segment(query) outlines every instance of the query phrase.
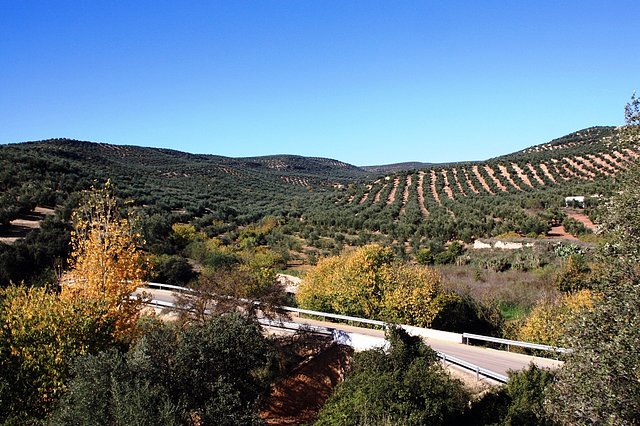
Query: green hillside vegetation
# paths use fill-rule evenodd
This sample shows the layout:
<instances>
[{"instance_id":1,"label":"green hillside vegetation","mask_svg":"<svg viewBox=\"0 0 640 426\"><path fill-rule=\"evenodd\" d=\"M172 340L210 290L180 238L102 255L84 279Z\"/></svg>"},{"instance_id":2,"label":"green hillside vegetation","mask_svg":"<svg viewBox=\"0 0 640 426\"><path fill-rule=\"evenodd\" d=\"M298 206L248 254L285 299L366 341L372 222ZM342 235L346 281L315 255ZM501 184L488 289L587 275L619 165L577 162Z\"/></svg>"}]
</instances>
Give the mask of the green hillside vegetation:
<instances>
[{"instance_id":1,"label":"green hillside vegetation","mask_svg":"<svg viewBox=\"0 0 640 426\"><path fill-rule=\"evenodd\" d=\"M266 338L259 332L253 303L235 303L236 298L261 300L268 313L276 316L282 303L444 329L524 338L575 349L557 375L531 369L515 375L507 387L474 397L441 369L423 343L397 332L388 351L370 351L356 357L353 370L319 417L319 424L352 424L365 421L386 424L447 424L477 422L509 424L638 424L638 380L619 372L635 371L638 321L638 214L638 172L633 170L640 155L640 136L635 125L621 128L601 127L587 129L530 149L482 162L447 164L377 176L336 160L283 156L234 159L157 149L57 140L0 146L1 231L39 205L57 210L22 239L0 247L0 421L7 424L124 424L151 421L157 424L262 424L258 412L271 384L294 368L281 340ZM177 329L153 321L142 314L142 299L125 297L146 278L192 287L196 296L183 298ZM589 195L584 211L602 224L603 234L594 237L566 214L564 196ZM474 250L467 244L480 237L534 244L516 251ZM276 273L284 270L304 276L297 298L287 297L275 280ZM586 241L548 241L545 233L562 224ZM217 301L214 316L205 315L206 301Z\"/></svg>"},{"instance_id":2,"label":"green hillside vegetation","mask_svg":"<svg viewBox=\"0 0 640 426\"><path fill-rule=\"evenodd\" d=\"M563 208L565 195L587 195L584 212L594 217L602 198L614 192L623 173L637 162L639 141L623 128L593 127L516 153L481 162L437 165L380 176L335 160L284 155L233 159L219 156L189 154L171 150L102 144L61 139L0 146L0 186L3 202L0 206L0 237L7 224L38 206L56 207L57 214L11 245L0 243L0 284L27 282L41 285L52 281L66 266L70 236L69 219L82 190L110 179L119 194L139 215L138 227L144 238L144 248L154 255L155 272L148 278L182 285L196 279L201 271L244 264L257 255L271 258L267 268L273 273L293 265L313 266L322 257L339 255L346 249L376 243L392 249L395 258L439 267L445 287L489 305L497 305L507 317L515 319L527 314L544 294L555 288L553 272L562 262L552 244L540 240L553 226L564 224L566 230L592 242L584 226L569 218ZM537 247L514 252L469 250L463 247L479 237L504 237L515 238L530 237ZM186 223L194 229L188 237L176 231Z\"/></svg>"}]
</instances>

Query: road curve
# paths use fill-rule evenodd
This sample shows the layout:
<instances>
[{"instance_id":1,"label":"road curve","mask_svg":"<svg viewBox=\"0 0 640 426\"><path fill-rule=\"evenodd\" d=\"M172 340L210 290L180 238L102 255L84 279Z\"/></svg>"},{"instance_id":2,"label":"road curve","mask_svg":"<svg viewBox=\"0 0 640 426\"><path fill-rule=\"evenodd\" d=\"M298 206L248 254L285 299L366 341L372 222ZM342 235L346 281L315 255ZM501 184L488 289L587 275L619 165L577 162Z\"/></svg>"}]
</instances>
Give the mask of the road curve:
<instances>
[{"instance_id":1,"label":"road curve","mask_svg":"<svg viewBox=\"0 0 640 426\"><path fill-rule=\"evenodd\" d=\"M461 359L485 369L504 375L510 370L518 371L526 368L532 363L540 367L555 369L562 365L562 361L481 347L430 338L425 338L425 342L435 350ZM290 321L298 324L335 329L351 334L380 338L384 338L384 332L379 330L357 327L339 323L314 320L306 318L302 318L292 315ZM172 303L176 300L172 291L145 288L139 290L138 294L143 291L151 296L155 300Z\"/></svg>"}]
</instances>

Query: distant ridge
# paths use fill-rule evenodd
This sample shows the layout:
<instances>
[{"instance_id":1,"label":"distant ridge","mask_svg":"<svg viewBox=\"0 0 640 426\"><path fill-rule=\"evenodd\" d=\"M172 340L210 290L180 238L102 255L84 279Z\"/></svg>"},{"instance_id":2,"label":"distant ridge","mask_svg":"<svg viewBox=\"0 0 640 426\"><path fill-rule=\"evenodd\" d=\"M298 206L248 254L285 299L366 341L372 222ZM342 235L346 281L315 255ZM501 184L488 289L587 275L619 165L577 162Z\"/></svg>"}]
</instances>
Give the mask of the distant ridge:
<instances>
[{"instance_id":1,"label":"distant ridge","mask_svg":"<svg viewBox=\"0 0 640 426\"><path fill-rule=\"evenodd\" d=\"M383 173L396 172L426 168L434 165L436 163L412 162L402 162L400 163L396 163L385 165L361 166L360 168L368 172L377 173Z\"/></svg>"},{"instance_id":2,"label":"distant ridge","mask_svg":"<svg viewBox=\"0 0 640 426\"><path fill-rule=\"evenodd\" d=\"M383 179L379 176L351 190L341 198L340 204L355 209L371 208L382 214L401 216L410 207L424 218L437 208L452 209L452 204L480 196L498 196L529 195L546 193L561 197L584 192L591 194L610 189L614 179L636 164L640 158L640 140L627 140L623 128L598 126L581 130L543 144L536 145L517 152L483 161L435 164L413 163L402 163L385 166L364 167L365 170L387 174Z\"/></svg>"},{"instance_id":3,"label":"distant ridge","mask_svg":"<svg viewBox=\"0 0 640 426\"><path fill-rule=\"evenodd\" d=\"M592 127L510 154L483 161L435 164L419 162L408 162L386 165L359 167L329 158L290 155L238 158L188 153L166 149L84 142L67 139L0 145L0 192L7 201L0 208L6 220L20 210L36 206L63 206L74 199L78 192L110 179L119 194L155 220L169 212L173 221L186 221L196 218L215 233L232 223L236 226L255 222L266 216L274 216L290 222L298 237L316 226L329 231L359 234L364 230L390 238L413 239L417 248L422 237L438 236L448 240L459 238L467 241L472 238L523 229L533 211L564 205L564 197L574 195L607 195L616 191L620 175L640 161L640 139L618 127Z\"/></svg>"}]
</instances>

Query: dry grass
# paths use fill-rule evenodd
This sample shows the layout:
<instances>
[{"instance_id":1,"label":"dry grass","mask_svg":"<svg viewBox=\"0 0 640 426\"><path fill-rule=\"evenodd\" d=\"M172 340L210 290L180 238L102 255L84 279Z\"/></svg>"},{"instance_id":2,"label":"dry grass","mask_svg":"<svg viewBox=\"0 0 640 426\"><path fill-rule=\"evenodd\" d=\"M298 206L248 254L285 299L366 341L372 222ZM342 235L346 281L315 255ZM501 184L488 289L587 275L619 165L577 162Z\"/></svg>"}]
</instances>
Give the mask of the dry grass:
<instances>
[{"instance_id":1,"label":"dry grass","mask_svg":"<svg viewBox=\"0 0 640 426\"><path fill-rule=\"evenodd\" d=\"M528 272L512 270L497 272L478 268L471 266L458 266L448 265L438 267L443 277L444 287L461 294L467 294L475 299L487 304L495 304L501 306L520 307L524 313L529 310L539 300L546 297L555 296L558 292L554 285L554 280L560 266L550 265Z\"/></svg>"}]
</instances>

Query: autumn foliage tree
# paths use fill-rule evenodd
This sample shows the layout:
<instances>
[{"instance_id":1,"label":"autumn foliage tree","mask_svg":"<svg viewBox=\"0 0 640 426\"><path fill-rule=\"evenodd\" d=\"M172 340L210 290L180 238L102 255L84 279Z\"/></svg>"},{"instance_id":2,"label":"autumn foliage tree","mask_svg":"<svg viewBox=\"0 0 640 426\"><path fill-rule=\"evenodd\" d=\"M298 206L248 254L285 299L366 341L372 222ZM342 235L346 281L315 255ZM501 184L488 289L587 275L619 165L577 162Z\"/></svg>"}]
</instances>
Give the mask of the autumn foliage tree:
<instances>
[{"instance_id":1,"label":"autumn foliage tree","mask_svg":"<svg viewBox=\"0 0 640 426\"><path fill-rule=\"evenodd\" d=\"M439 274L431 268L395 261L391 249L374 244L370 244L339 256L331 257L320 260L316 268L306 276L296 297L300 305L309 309L352 315L420 326L429 326L440 313L440 304L436 301L443 293Z\"/></svg>"},{"instance_id":2,"label":"autumn foliage tree","mask_svg":"<svg viewBox=\"0 0 640 426\"><path fill-rule=\"evenodd\" d=\"M104 349L113 344L113 326L100 318L106 313L105 305L96 300L76 299L60 300L56 294L49 293L43 288L32 288L12 286L0 291L0 423L10 420L19 423L25 422L27 418L44 416L66 389L66 384L73 359L79 355Z\"/></svg>"},{"instance_id":3,"label":"autumn foliage tree","mask_svg":"<svg viewBox=\"0 0 640 426\"><path fill-rule=\"evenodd\" d=\"M64 277L60 298L64 300L73 299L99 300L108 307L104 320L113 323L116 338L124 338L133 330L143 301L141 297L131 296L142 284L147 262L139 249L142 242L141 237L134 229L132 215L123 213L122 207L113 193L111 185L108 181L103 188L93 188L85 193L83 202L73 215L74 228L71 238L72 250L69 270Z\"/></svg>"},{"instance_id":4,"label":"autumn foliage tree","mask_svg":"<svg viewBox=\"0 0 640 426\"><path fill-rule=\"evenodd\" d=\"M12 286L0 291L0 422L23 424L46 415L66 390L72 362L77 356L97 352L127 340L133 330L140 311L141 298L131 298L131 294L142 282L144 261L136 246L140 238L133 230L130 218L120 214L120 209L109 184L102 188L86 192L83 204L74 214L74 231L72 237L72 253L69 272L65 275L60 294L49 292L44 288L29 288L25 286Z\"/></svg>"},{"instance_id":5,"label":"autumn foliage tree","mask_svg":"<svg viewBox=\"0 0 640 426\"><path fill-rule=\"evenodd\" d=\"M567 345L564 340L569 324L585 312L592 308L599 298L599 294L587 289L583 289L575 292L565 294L555 301L545 300L541 300L533 309L526 321L520 329L518 333L518 338L522 340L537 343L559 346Z\"/></svg>"}]
</instances>

